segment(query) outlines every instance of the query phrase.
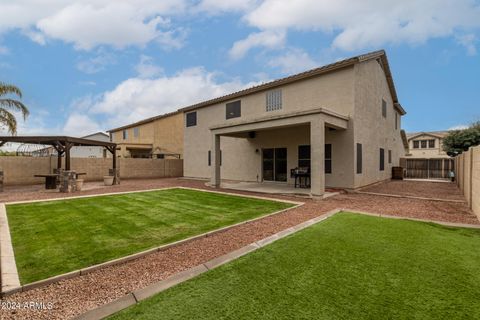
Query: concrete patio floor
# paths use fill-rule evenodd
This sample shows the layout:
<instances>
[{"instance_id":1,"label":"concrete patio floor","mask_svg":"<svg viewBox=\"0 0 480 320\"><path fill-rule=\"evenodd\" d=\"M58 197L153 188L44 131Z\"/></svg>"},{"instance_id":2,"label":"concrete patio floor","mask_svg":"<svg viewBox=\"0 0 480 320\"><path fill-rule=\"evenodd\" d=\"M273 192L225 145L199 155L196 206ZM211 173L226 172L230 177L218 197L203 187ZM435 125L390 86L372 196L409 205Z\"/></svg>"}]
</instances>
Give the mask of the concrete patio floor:
<instances>
[{"instance_id":1,"label":"concrete patio floor","mask_svg":"<svg viewBox=\"0 0 480 320\"><path fill-rule=\"evenodd\" d=\"M234 182L230 181L228 182L222 182L221 188L226 189L241 191L260 193L273 194L293 195L300 196L309 197L311 196L311 192L310 188L296 188L292 185L288 185L284 183L266 182L259 183L255 182ZM332 192L326 191L324 195L323 194L323 199L336 195L339 192Z\"/></svg>"}]
</instances>

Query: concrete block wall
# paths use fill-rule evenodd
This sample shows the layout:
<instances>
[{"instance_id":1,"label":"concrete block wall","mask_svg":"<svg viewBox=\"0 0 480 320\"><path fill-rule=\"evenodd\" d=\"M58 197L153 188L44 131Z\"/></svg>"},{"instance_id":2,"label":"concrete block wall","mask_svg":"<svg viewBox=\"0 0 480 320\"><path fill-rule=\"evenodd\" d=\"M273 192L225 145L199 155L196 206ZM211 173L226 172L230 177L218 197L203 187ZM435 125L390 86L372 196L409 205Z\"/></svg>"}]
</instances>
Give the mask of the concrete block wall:
<instances>
[{"instance_id":1,"label":"concrete block wall","mask_svg":"<svg viewBox=\"0 0 480 320\"><path fill-rule=\"evenodd\" d=\"M53 169L57 167L57 157L0 157L0 170L4 170L4 185L15 185L38 184L44 183L44 178L35 178L34 175L52 173ZM120 169L120 175L122 179L135 178L151 178L174 177L179 177L183 176L183 159L150 159L118 158L117 165ZM87 175L81 177L87 181L99 181L103 179L103 176L108 175L108 171L112 166L112 158L71 158L71 168L77 172L83 172ZM66 166L63 161L62 167Z\"/></svg>"},{"instance_id":2,"label":"concrete block wall","mask_svg":"<svg viewBox=\"0 0 480 320\"><path fill-rule=\"evenodd\" d=\"M463 193L471 209L477 216L480 220L480 146L472 147L467 151L456 157L456 167L457 185Z\"/></svg>"}]
</instances>

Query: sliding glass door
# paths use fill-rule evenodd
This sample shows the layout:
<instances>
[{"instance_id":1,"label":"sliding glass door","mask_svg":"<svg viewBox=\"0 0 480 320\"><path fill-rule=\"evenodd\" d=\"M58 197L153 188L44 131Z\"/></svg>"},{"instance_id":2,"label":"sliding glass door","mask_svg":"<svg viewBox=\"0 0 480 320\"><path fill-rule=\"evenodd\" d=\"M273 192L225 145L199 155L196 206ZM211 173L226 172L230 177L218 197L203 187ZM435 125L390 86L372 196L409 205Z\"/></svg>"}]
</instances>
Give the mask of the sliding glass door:
<instances>
[{"instance_id":1,"label":"sliding glass door","mask_svg":"<svg viewBox=\"0 0 480 320\"><path fill-rule=\"evenodd\" d=\"M263 181L274 181L287 182L287 148L268 148L262 150L263 166Z\"/></svg>"}]
</instances>

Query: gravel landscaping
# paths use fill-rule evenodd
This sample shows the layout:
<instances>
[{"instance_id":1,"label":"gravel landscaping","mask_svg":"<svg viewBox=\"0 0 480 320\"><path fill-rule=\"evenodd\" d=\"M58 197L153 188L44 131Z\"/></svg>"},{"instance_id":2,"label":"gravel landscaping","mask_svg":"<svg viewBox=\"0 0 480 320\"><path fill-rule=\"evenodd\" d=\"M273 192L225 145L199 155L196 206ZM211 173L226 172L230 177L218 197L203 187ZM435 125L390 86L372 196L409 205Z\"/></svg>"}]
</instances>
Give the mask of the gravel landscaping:
<instances>
[{"instance_id":1,"label":"gravel landscaping","mask_svg":"<svg viewBox=\"0 0 480 320\"><path fill-rule=\"evenodd\" d=\"M305 205L274 216L267 217L208 237L200 239L120 265L105 268L86 275L22 293L9 296L6 300L20 302L25 301L52 302L55 309L48 311L20 310L14 313L2 310L2 319L65 319L112 301L130 292L166 278L171 275L212 259L270 235L337 208L345 208L399 216L460 223L479 224L478 220L464 204L399 198L393 198L360 194L342 194L320 201L281 196L261 195L267 197L289 199L295 201L304 201ZM160 179L156 180L124 180L121 185L109 188L107 192L138 190L171 186L180 186L205 188L205 182L180 179ZM34 193L23 193L22 199L31 199L39 196ZM100 193L98 190L89 190L88 194ZM2 195L11 199L11 195Z\"/></svg>"},{"instance_id":2,"label":"gravel landscaping","mask_svg":"<svg viewBox=\"0 0 480 320\"><path fill-rule=\"evenodd\" d=\"M456 200L465 201L465 199L461 192L454 183L448 182L431 182L400 180L390 180L392 181L385 182L364 188L360 191L395 195L432 198L437 199Z\"/></svg>"}]
</instances>

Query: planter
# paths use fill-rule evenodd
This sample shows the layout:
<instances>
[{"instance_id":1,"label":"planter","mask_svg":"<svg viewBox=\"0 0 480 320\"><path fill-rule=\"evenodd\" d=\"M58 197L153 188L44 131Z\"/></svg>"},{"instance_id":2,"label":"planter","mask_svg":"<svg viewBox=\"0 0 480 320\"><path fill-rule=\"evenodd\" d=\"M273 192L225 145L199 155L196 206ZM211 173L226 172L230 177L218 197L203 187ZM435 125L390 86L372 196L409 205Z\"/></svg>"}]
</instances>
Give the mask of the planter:
<instances>
[{"instance_id":1,"label":"planter","mask_svg":"<svg viewBox=\"0 0 480 320\"><path fill-rule=\"evenodd\" d=\"M113 185L114 176L104 176L104 184L105 186L109 186Z\"/></svg>"},{"instance_id":2,"label":"planter","mask_svg":"<svg viewBox=\"0 0 480 320\"><path fill-rule=\"evenodd\" d=\"M76 182L76 189L77 191L81 191L83 186L84 180L82 179L77 179Z\"/></svg>"}]
</instances>

